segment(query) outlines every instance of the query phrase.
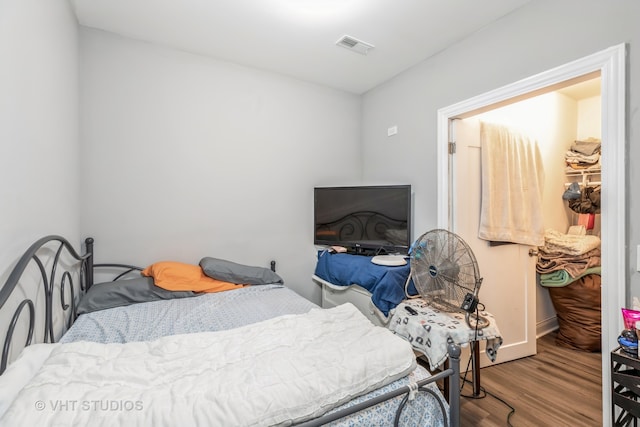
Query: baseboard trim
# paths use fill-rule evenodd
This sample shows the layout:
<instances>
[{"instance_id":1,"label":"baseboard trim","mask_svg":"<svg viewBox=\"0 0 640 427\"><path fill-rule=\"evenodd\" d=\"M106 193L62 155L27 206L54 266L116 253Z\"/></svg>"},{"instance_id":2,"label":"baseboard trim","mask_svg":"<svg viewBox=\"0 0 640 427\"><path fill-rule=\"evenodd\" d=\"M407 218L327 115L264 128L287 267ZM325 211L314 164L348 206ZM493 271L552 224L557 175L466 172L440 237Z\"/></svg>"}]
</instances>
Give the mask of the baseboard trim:
<instances>
[{"instance_id":1,"label":"baseboard trim","mask_svg":"<svg viewBox=\"0 0 640 427\"><path fill-rule=\"evenodd\" d=\"M536 323L536 339L548 334L558 329L559 327L557 318L555 316L542 321Z\"/></svg>"}]
</instances>

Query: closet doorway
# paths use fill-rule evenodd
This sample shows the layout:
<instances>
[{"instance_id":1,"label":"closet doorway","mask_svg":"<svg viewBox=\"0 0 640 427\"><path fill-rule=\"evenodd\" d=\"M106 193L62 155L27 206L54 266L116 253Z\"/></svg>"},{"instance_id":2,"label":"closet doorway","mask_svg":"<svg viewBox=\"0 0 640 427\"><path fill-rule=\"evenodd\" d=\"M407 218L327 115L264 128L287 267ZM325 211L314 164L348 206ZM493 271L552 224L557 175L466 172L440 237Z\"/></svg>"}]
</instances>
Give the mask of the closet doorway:
<instances>
[{"instance_id":1,"label":"closet doorway","mask_svg":"<svg viewBox=\"0 0 640 427\"><path fill-rule=\"evenodd\" d=\"M616 347L616 338L622 328L620 308L625 306L626 271L625 232L625 126L625 45L619 45L554 69L454 105L438 110L438 164L440 172L438 176L438 199L439 203L438 226L455 230L458 207L456 203L459 192L467 191L466 184L456 182L456 168L465 166L456 164L456 157L449 154L449 142L453 140L451 122L456 119L471 116L528 98L597 77L601 77L602 103L602 140L607 152L602 158L602 191L603 197L602 212L602 282L607 291L602 293L602 353L603 421L610 420L610 382L609 351ZM528 298L527 306L515 309L526 314L535 309L535 296ZM480 293L481 301L491 284L486 280ZM505 338L505 353L510 344L517 345L519 337L511 343ZM498 324L509 323L511 319L502 319L497 316ZM535 334L527 333L525 339L535 340ZM493 267L480 265L481 272ZM527 282L529 296L533 284ZM487 306L488 311L494 312L491 306Z\"/></svg>"},{"instance_id":2,"label":"closet doorway","mask_svg":"<svg viewBox=\"0 0 640 427\"><path fill-rule=\"evenodd\" d=\"M482 290L481 299L487 310L497 317L510 320L499 324L505 342L498 354L497 363L504 362L536 354L536 339L556 329L559 325L548 288L536 285L537 247L521 244L490 244L478 237L481 200L481 123L497 124L508 129L514 136L523 135L537 142L541 163L528 172L522 159L514 170L516 179L524 178L524 184L537 181L539 169L544 177L542 202L518 214L519 218L527 217L531 220L544 224L544 228L566 233L571 225L577 225L579 218L562 198L568 181L575 182L584 187L583 181L595 177L600 181L600 169L597 175L578 175L579 170L567 167L565 160L574 140L601 139L601 100L600 79L599 75L594 78L554 91L539 95L469 117L454 120L450 127L456 146L455 152L456 174L453 178L464 187L464 191L457 191L454 203L462 214L454 215L454 229L473 249L480 266L495 266L481 270L486 287ZM598 235L600 214L595 225L588 233ZM589 331L589 341L596 339L599 347L600 335ZM484 357L481 361L482 366L488 365L489 360ZM599 314L600 298L594 300ZM522 219L515 226L523 224ZM502 227L502 223L492 226ZM600 319L596 325L600 329Z\"/></svg>"}]
</instances>

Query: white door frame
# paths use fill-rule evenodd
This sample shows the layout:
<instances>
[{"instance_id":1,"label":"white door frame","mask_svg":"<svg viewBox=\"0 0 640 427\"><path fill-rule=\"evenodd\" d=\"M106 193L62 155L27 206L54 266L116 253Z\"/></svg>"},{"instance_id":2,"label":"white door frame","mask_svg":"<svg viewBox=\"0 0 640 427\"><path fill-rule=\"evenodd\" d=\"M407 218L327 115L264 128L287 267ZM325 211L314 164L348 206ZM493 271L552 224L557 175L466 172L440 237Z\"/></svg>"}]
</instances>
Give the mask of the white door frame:
<instances>
[{"instance_id":1,"label":"white door frame","mask_svg":"<svg viewBox=\"0 0 640 427\"><path fill-rule=\"evenodd\" d=\"M438 110L437 122L438 208L438 227L450 229L455 208L450 202L450 196L455 189L455 182L450 182L449 129L450 120L481 109L557 85L572 79L596 72L600 72L602 104L602 137L604 150L601 157L602 165L602 195L601 206L604 213L601 224L602 244L602 281L603 287L601 307L602 311L602 394L603 426L611 421L610 374L609 352L617 347L617 337L623 328L623 323L620 309L626 306L626 206L625 202L626 188L625 184L626 164L625 102L626 44L620 44L561 66ZM455 169L455 159L450 166Z\"/></svg>"}]
</instances>

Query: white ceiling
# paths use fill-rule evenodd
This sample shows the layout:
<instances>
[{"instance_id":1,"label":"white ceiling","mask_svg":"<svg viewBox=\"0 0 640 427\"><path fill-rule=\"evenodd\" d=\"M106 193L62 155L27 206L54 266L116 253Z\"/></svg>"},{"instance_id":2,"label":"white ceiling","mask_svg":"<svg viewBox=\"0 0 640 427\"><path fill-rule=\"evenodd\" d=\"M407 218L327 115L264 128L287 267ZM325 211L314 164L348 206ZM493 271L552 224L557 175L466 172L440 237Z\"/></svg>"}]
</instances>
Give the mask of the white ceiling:
<instances>
[{"instance_id":1,"label":"white ceiling","mask_svg":"<svg viewBox=\"0 0 640 427\"><path fill-rule=\"evenodd\" d=\"M531 0L201 0L69 0L74 8L80 24L86 26L223 60L284 74L299 79L361 94L517 9ZM335 44L345 34L375 46L366 56L353 52Z\"/></svg>"}]
</instances>

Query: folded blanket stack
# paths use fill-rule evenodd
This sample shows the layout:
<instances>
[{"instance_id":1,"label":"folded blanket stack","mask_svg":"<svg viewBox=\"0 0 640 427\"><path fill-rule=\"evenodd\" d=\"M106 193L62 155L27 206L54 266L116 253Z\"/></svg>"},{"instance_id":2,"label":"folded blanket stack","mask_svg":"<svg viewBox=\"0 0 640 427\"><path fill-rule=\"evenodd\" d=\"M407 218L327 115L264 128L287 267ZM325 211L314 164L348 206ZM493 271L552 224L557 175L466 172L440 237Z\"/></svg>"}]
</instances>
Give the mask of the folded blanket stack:
<instances>
[{"instance_id":1,"label":"folded blanket stack","mask_svg":"<svg viewBox=\"0 0 640 427\"><path fill-rule=\"evenodd\" d=\"M600 160L601 154L601 143L600 139L594 138L588 138L583 141L579 140L575 141L565 155L565 163L566 161L568 171L601 169L601 164Z\"/></svg>"},{"instance_id":2,"label":"folded blanket stack","mask_svg":"<svg viewBox=\"0 0 640 427\"><path fill-rule=\"evenodd\" d=\"M539 274L540 284L547 288L555 311L558 324L558 332L556 336L556 344L563 347L592 352L601 351L601 253L600 238L592 235L563 234L550 229L545 231L545 245L539 249L536 269Z\"/></svg>"},{"instance_id":3,"label":"folded blanket stack","mask_svg":"<svg viewBox=\"0 0 640 427\"><path fill-rule=\"evenodd\" d=\"M539 249L536 271L540 274L540 282L541 286L554 287L565 286L589 274L600 274L601 257L600 238L592 235L573 235L563 234L551 229L545 231L545 245Z\"/></svg>"}]
</instances>

